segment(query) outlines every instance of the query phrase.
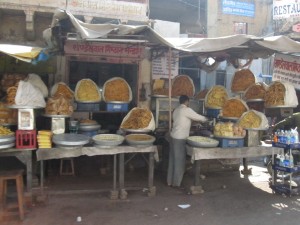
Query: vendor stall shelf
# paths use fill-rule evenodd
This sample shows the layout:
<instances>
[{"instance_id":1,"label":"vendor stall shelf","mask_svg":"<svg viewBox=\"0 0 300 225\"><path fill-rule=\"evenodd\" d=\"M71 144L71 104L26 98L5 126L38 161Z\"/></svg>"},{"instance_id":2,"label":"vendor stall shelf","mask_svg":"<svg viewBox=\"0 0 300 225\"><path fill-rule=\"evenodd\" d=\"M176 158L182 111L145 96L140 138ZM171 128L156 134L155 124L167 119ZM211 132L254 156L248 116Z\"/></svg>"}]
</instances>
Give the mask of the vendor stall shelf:
<instances>
[{"instance_id":1,"label":"vendor stall shelf","mask_svg":"<svg viewBox=\"0 0 300 225\"><path fill-rule=\"evenodd\" d=\"M169 114L169 98L167 97L156 97L152 96L151 99L151 109L155 116L155 120L156 128L168 128ZM198 101L190 99L190 107L195 111L198 113L201 113L201 107ZM171 101L171 111L173 111L179 104L179 98L172 98Z\"/></svg>"},{"instance_id":2,"label":"vendor stall shelf","mask_svg":"<svg viewBox=\"0 0 300 225\"><path fill-rule=\"evenodd\" d=\"M270 185L274 193L282 194L290 196L295 195L299 195L300 193L300 188L298 183L295 187L292 185L294 181L292 180L298 180L297 177L299 178L300 166L298 163L295 166L293 160L291 161L292 155L294 151L299 151L300 149L300 143L291 144L277 143L272 143L273 147L282 148L282 152L281 155L288 156L289 156L289 160L285 159L284 161L284 165L281 164L279 159L278 158L274 159L275 155L273 149L272 154L272 182Z\"/></svg>"}]
</instances>

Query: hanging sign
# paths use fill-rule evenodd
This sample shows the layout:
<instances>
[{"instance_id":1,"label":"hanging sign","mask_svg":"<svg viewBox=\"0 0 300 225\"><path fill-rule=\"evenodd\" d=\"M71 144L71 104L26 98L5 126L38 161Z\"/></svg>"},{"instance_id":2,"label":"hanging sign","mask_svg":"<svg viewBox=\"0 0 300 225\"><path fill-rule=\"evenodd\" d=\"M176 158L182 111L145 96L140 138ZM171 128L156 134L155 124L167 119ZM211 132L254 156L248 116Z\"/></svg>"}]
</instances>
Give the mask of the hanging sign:
<instances>
[{"instance_id":1,"label":"hanging sign","mask_svg":"<svg viewBox=\"0 0 300 225\"><path fill-rule=\"evenodd\" d=\"M64 50L66 54L73 55L84 55L103 56L122 57L135 58L139 58L143 56L144 54L144 47L138 46L139 45L125 44L108 43L90 42L89 42L67 41L65 45L64 46Z\"/></svg>"},{"instance_id":2,"label":"hanging sign","mask_svg":"<svg viewBox=\"0 0 300 225\"><path fill-rule=\"evenodd\" d=\"M164 56L160 57L158 57L152 60L152 79L158 79L163 78L168 79L169 77L169 57L167 52ZM171 62L171 79L178 75L179 61L179 55L178 51L172 51Z\"/></svg>"},{"instance_id":3,"label":"hanging sign","mask_svg":"<svg viewBox=\"0 0 300 225\"><path fill-rule=\"evenodd\" d=\"M296 89L300 89L300 57L288 55L280 54L275 54L274 65L273 75L272 80L275 81L277 80L291 83Z\"/></svg>"}]
</instances>

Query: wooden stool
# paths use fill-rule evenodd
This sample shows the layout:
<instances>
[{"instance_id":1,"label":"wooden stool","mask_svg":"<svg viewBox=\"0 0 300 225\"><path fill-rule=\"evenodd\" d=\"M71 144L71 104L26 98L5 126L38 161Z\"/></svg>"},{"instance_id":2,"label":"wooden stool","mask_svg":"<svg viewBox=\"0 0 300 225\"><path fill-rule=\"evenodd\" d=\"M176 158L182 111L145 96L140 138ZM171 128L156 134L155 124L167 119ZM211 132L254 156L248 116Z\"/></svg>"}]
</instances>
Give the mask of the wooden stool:
<instances>
[{"instance_id":1,"label":"wooden stool","mask_svg":"<svg viewBox=\"0 0 300 225\"><path fill-rule=\"evenodd\" d=\"M18 202L19 216L22 221L24 218L24 202L23 183L23 170L14 170L12 171L0 171L0 219L3 219L4 215L4 211L6 210L6 203L7 185L7 181L10 180L15 180L16 182L16 186Z\"/></svg>"},{"instance_id":2,"label":"wooden stool","mask_svg":"<svg viewBox=\"0 0 300 225\"><path fill-rule=\"evenodd\" d=\"M63 158L65 159L61 159L60 162L60 175L71 175L75 176L74 163L74 159L72 158ZM69 171L68 166L67 168L65 162L70 162L70 167L71 171ZM64 169L64 165L65 163L65 167Z\"/></svg>"}]
</instances>

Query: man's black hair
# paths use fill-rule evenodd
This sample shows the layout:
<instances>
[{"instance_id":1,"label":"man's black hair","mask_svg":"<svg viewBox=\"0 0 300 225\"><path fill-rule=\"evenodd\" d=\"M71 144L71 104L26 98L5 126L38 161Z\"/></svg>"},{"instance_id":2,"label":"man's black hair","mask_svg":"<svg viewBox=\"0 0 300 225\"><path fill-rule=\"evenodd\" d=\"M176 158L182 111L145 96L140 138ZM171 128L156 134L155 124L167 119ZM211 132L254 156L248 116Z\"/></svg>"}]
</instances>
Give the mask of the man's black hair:
<instances>
[{"instance_id":1,"label":"man's black hair","mask_svg":"<svg viewBox=\"0 0 300 225\"><path fill-rule=\"evenodd\" d=\"M183 104L187 101L189 101L189 97L186 95L181 95L179 98L179 103L181 104Z\"/></svg>"}]
</instances>

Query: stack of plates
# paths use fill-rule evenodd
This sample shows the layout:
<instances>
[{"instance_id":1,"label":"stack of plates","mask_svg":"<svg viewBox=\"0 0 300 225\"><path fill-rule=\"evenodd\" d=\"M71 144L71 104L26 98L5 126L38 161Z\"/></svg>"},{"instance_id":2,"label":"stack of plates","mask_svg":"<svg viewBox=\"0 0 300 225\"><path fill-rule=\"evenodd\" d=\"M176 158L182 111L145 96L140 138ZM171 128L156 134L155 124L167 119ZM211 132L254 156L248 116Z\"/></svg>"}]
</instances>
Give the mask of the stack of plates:
<instances>
[{"instance_id":1,"label":"stack of plates","mask_svg":"<svg viewBox=\"0 0 300 225\"><path fill-rule=\"evenodd\" d=\"M0 149L4 149L14 147L15 145L15 135L13 132L12 134L0 136Z\"/></svg>"}]
</instances>

